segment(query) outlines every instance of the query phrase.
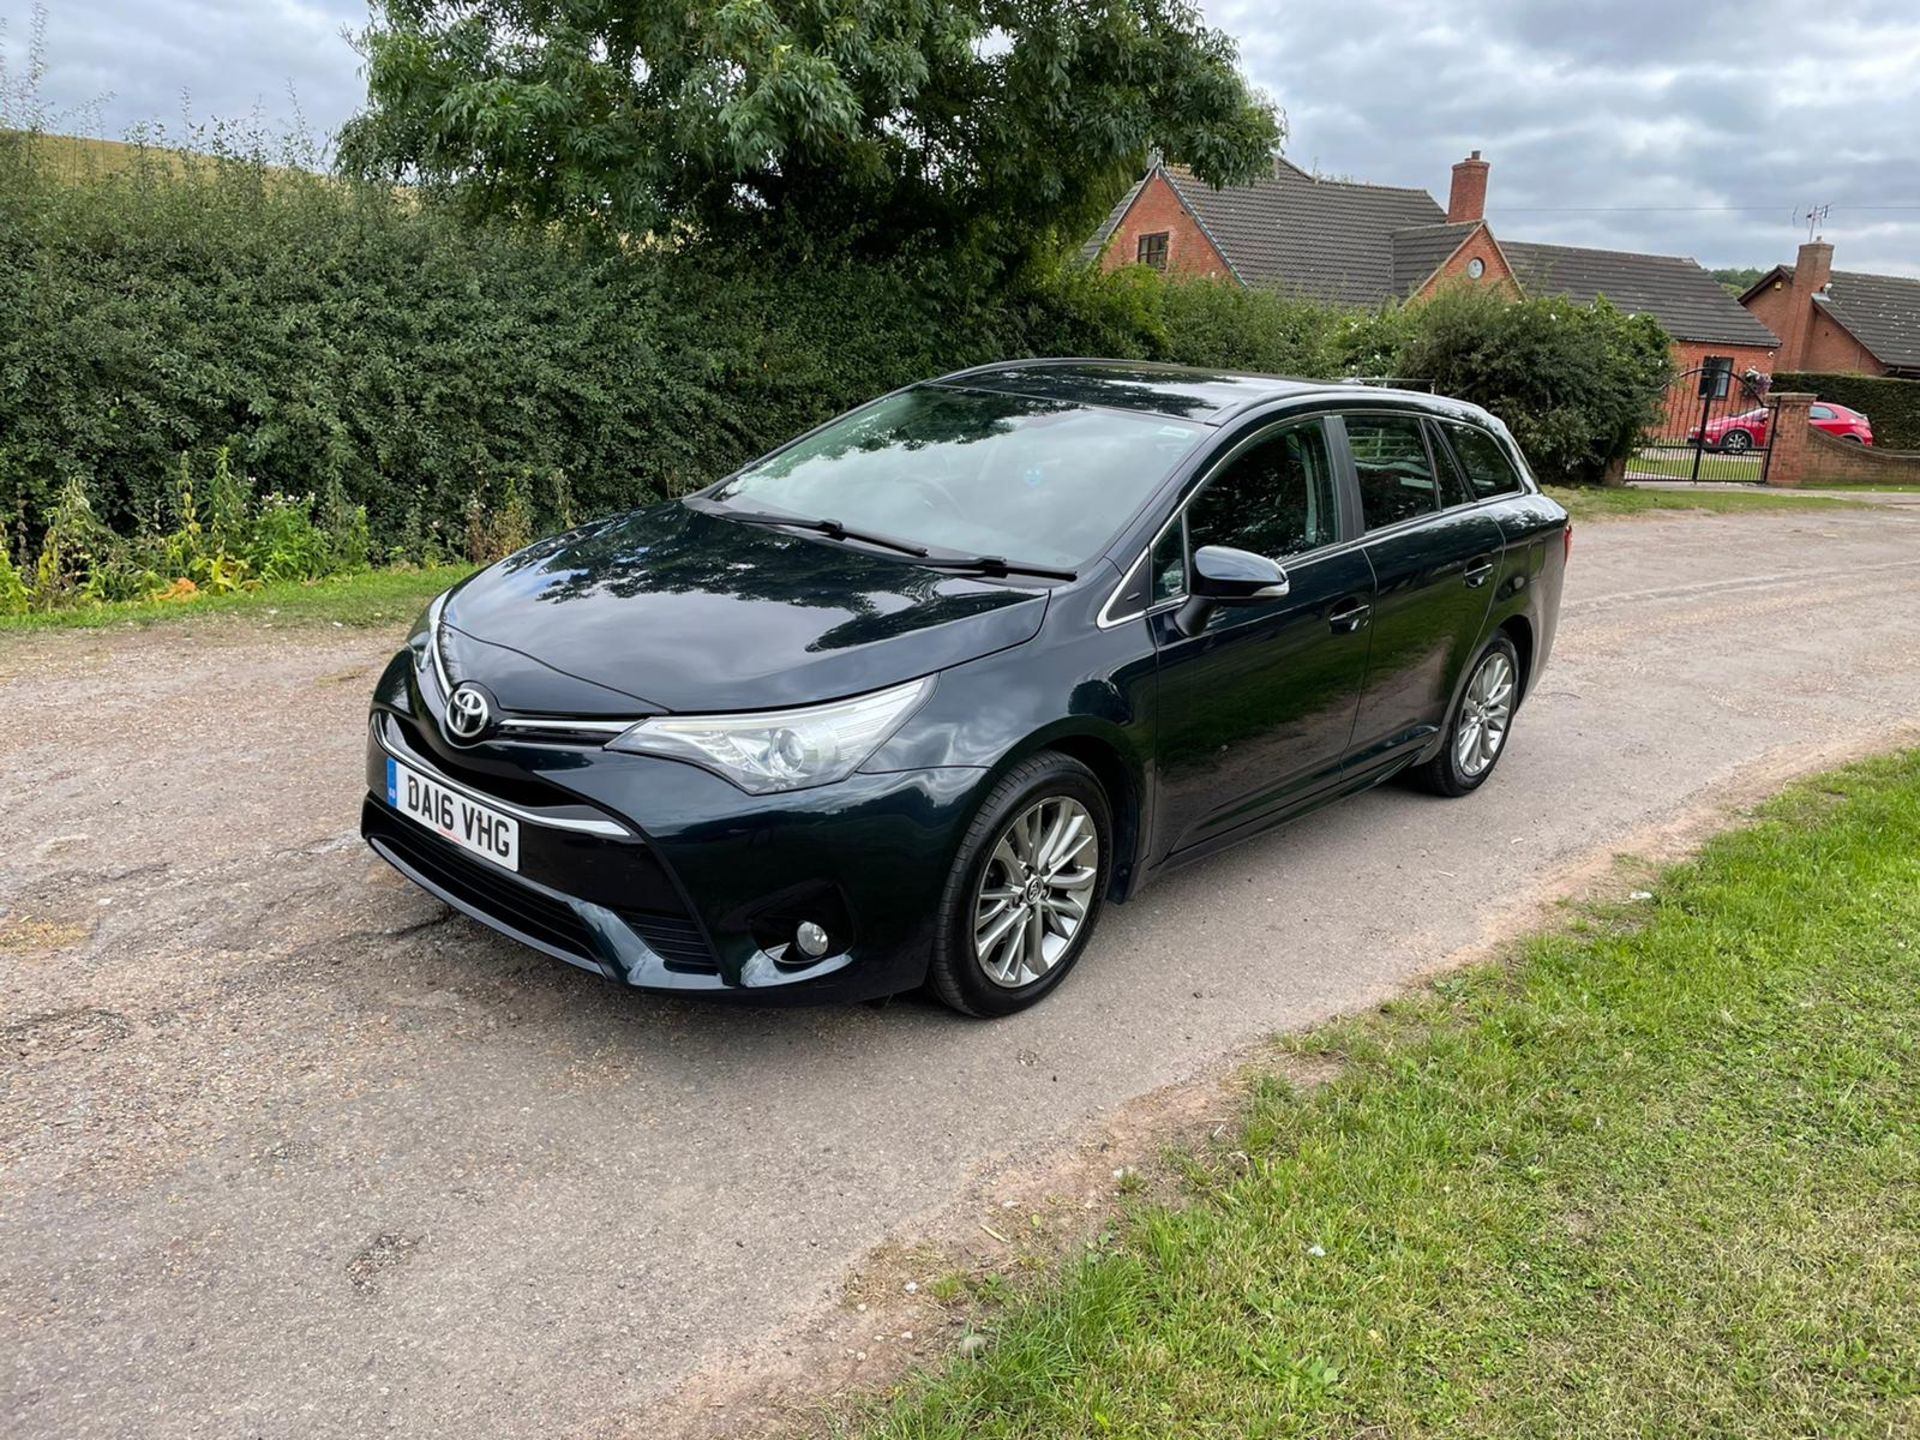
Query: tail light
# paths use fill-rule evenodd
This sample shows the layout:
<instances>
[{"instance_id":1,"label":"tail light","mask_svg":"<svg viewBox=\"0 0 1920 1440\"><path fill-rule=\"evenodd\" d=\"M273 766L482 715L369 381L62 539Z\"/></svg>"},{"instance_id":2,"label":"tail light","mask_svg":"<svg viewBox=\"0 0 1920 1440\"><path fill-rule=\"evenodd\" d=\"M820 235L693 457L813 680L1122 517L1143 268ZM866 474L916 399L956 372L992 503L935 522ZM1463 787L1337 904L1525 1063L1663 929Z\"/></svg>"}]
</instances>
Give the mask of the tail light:
<instances>
[{"instance_id":1,"label":"tail light","mask_svg":"<svg viewBox=\"0 0 1920 1440\"><path fill-rule=\"evenodd\" d=\"M1570 518L1563 529L1563 565L1570 561L1573 544L1573 526Z\"/></svg>"}]
</instances>

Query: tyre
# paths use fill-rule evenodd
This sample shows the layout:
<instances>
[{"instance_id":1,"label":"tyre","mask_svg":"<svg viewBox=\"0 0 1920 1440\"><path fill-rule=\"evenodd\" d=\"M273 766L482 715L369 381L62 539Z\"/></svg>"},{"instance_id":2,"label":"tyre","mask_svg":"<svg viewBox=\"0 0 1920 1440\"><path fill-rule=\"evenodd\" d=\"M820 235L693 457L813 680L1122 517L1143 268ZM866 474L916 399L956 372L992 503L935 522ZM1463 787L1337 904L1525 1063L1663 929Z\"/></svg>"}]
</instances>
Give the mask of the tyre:
<instances>
[{"instance_id":1,"label":"tyre","mask_svg":"<svg viewBox=\"0 0 1920 1440\"><path fill-rule=\"evenodd\" d=\"M1844 434L1839 438L1844 442L1846 442L1864 446L1864 441L1861 436L1854 434Z\"/></svg>"},{"instance_id":2,"label":"tyre","mask_svg":"<svg viewBox=\"0 0 1920 1440\"><path fill-rule=\"evenodd\" d=\"M1723 452L1731 454L1743 454L1752 448L1753 438L1749 432L1738 428L1729 430L1722 438L1719 447Z\"/></svg>"},{"instance_id":3,"label":"tyre","mask_svg":"<svg viewBox=\"0 0 1920 1440\"><path fill-rule=\"evenodd\" d=\"M1446 732L1445 742L1437 756L1410 771L1410 778L1420 787L1442 796L1457 797L1473 792L1488 779L1504 750L1520 693L1519 653L1507 634L1494 635L1476 660Z\"/></svg>"},{"instance_id":4,"label":"tyre","mask_svg":"<svg viewBox=\"0 0 1920 1440\"><path fill-rule=\"evenodd\" d=\"M1112 810L1094 773L1070 757L1049 753L1023 761L993 785L962 839L937 915L928 986L942 1002L966 1015L1000 1017L1029 1007L1056 988L1086 949L1098 921L1112 869Z\"/></svg>"}]
</instances>

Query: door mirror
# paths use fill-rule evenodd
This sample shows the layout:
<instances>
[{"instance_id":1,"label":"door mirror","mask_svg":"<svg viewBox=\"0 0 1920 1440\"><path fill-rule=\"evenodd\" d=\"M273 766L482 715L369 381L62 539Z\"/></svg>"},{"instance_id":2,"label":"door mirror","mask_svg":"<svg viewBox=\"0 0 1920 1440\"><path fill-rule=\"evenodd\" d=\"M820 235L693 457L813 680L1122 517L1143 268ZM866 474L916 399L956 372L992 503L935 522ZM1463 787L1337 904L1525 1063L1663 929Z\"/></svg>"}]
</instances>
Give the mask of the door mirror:
<instances>
[{"instance_id":1,"label":"door mirror","mask_svg":"<svg viewBox=\"0 0 1920 1440\"><path fill-rule=\"evenodd\" d=\"M1283 568L1270 558L1234 547L1206 545L1194 552L1191 591L1196 596L1223 602L1250 601L1281 597L1288 593L1289 583Z\"/></svg>"}]
</instances>

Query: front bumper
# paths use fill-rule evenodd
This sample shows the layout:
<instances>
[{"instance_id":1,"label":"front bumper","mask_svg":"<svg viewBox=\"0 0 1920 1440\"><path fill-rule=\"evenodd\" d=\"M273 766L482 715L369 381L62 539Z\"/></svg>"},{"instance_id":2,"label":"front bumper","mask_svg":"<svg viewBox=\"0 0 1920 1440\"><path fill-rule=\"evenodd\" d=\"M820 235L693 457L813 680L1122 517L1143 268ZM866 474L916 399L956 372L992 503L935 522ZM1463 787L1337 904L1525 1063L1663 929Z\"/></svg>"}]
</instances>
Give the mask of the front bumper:
<instances>
[{"instance_id":1,"label":"front bumper","mask_svg":"<svg viewBox=\"0 0 1920 1440\"><path fill-rule=\"evenodd\" d=\"M498 741L467 749L452 748L440 729L436 703L403 650L381 678L370 722L361 831L372 848L404 875L457 909L534 948L637 988L773 1000L846 1001L897 993L924 980L938 901L984 771L960 766L856 776L832 786L755 798L692 764L585 747ZM389 756L520 820L520 870L512 873L458 848L386 803ZM828 955L808 961L786 942L804 918L823 924L834 943Z\"/></svg>"}]
</instances>

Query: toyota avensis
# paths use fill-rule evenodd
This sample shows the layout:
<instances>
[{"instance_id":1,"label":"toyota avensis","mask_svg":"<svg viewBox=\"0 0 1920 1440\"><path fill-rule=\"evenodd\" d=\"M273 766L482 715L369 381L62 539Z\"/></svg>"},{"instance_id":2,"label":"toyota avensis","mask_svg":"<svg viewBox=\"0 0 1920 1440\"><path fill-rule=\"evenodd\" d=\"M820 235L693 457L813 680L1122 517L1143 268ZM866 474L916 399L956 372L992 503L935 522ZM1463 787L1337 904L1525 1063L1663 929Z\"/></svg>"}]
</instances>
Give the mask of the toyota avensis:
<instances>
[{"instance_id":1,"label":"toyota avensis","mask_svg":"<svg viewBox=\"0 0 1920 1440\"><path fill-rule=\"evenodd\" d=\"M1122 902L1163 871L1404 771L1440 795L1463 796L1488 780L1551 646L1571 534L1565 510L1539 492L1505 426L1478 407L1429 395L1118 362L1058 361L990 365L896 391L808 433L701 492L546 539L471 577L434 602L379 681L372 708L363 832L380 856L447 903L530 946L638 988L760 998L867 999L922 985L972 1015L1012 1013L1055 988L1087 947L1105 902Z\"/></svg>"}]
</instances>

